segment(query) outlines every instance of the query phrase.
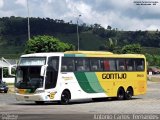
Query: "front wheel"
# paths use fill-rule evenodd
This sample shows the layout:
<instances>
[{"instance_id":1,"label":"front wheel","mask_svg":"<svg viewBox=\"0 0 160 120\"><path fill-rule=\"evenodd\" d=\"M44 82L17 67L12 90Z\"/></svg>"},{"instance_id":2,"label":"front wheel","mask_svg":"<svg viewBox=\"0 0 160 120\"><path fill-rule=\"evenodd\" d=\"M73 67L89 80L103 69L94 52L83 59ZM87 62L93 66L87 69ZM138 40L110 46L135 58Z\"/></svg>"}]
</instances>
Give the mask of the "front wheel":
<instances>
[{"instance_id":1,"label":"front wheel","mask_svg":"<svg viewBox=\"0 0 160 120\"><path fill-rule=\"evenodd\" d=\"M5 90L4 93L7 93L9 91Z\"/></svg>"},{"instance_id":2,"label":"front wheel","mask_svg":"<svg viewBox=\"0 0 160 120\"><path fill-rule=\"evenodd\" d=\"M69 103L70 99L70 95L69 91L66 91L66 90L62 92L61 99L60 103L64 105L70 104Z\"/></svg>"}]
</instances>

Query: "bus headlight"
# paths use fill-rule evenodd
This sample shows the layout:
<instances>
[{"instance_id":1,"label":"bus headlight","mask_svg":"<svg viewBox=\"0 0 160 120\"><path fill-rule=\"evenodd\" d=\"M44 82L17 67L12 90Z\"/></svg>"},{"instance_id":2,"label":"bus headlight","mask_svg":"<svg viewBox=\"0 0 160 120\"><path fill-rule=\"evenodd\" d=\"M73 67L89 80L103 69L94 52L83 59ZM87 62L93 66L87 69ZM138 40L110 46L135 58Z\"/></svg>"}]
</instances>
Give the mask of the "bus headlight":
<instances>
[{"instance_id":1,"label":"bus headlight","mask_svg":"<svg viewBox=\"0 0 160 120\"><path fill-rule=\"evenodd\" d=\"M18 93L19 91L18 87L17 89L16 87L14 90L15 93Z\"/></svg>"}]
</instances>

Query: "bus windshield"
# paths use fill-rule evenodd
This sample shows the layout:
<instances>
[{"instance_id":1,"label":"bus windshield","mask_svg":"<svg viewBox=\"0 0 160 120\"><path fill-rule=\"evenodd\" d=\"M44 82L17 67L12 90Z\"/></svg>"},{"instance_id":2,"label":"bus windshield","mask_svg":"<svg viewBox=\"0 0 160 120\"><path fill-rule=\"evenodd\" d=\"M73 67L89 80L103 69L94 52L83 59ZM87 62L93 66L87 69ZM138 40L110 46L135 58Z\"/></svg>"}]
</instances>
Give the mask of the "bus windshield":
<instances>
[{"instance_id":1,"label":"bus windshield","mask_svg":"<svg viewBox=\"0 0 160 120\"><path fill-rule=\"evenodd\" d=\"M17 69L15 86L20 89L30 89L34 92L37 88L39 88L43 87L43 77L40 76L41 66L19 66Z\"/></svg>"}]
</instances>

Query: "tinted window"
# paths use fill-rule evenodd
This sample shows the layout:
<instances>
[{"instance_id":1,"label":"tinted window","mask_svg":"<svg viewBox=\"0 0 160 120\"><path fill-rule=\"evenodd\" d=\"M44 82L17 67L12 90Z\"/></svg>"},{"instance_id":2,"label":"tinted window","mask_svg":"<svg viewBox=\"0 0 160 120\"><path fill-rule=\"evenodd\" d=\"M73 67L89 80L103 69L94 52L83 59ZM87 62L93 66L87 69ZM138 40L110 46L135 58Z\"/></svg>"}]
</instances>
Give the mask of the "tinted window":
<instances>
[{"instance_id":1,"label":"tinted window","mask_svg":"<svg viewBox=\"0 0 160 120\"><path fill-rule=\"evenodd\" d=\"M136 65L136 70L139 71L143 71L144 69L144 59L136 59L135 63Z\"/></svg>"},{"instance_id":2,"label":"tinted window","mask_svg":"<svg viewBox=\"0 0 160 120\"><path fill-rule=\"evenodd\" d=\"M117 70L120 71L125 71L126 70L125 59L118 59L116 60L117 66Z\"/></svg>"},{"instance_id":3,"label":"tinted window","mask_svg":"<svg viewBox=\"0 0 160 120\"><path fill-rule=\"evenodd\" d=\"M90 71L89 66L89 59L83 58L77 58L76 61L76 70L79 71Z\"/></svg>"},{"instance_id":4,"label":"tinted window","mask_svg":"<svg viewBox=\"0 0 160 120\"><path fill-rule=\"evenodd\" d=\"M128 71L134 71L135 69L135 62L134 61L136 60L132 59L126 59L126 67Z\"/></svg>"},{"instance_id":5,"label":"tinted window","mask_svg":"<svg viewBox=\"0 0 160 120\"><path fill-rule=\"evenodd\" d=\"M96 59L92 58L90 60L90 67L91 71L102 71L103 69L102 65L102 61L101 60L97 58L98 59L94 58Z\"/></svg>"},{"instance_id":6,"label":"tinted window","mask_svg":"<svg viewBox=\"0 0 160 120\"><path fill-rule=\"evenodd\" d=\"M63 72L70 72L75 71L75 66L74 59L72 58L67 58L63 57L62 59L62 63L61 70Z\"/></svg>"},{"instance_id":7,"label":"tinted window","mask_svg":"<svg viewBox=\"0 0 160 120\"><path fill-rule=\"evenodd\" d=\"M54 88L56 86L58 74L59 59L59 57L49 57L48 62L47 70L46 74L46 78L45 87L47 89Z\"/></svg>"},{"instance_id":8,"label":"tinted window","mask_svg":"<svg viewBox=\"0 0 160 120\"><path fill-rule=\"evenodd\" d=\"M116 71L116 67L115 60L113 59L105 59L104 62L104 70L107 71Z\"/></svg>"}]
</instances>

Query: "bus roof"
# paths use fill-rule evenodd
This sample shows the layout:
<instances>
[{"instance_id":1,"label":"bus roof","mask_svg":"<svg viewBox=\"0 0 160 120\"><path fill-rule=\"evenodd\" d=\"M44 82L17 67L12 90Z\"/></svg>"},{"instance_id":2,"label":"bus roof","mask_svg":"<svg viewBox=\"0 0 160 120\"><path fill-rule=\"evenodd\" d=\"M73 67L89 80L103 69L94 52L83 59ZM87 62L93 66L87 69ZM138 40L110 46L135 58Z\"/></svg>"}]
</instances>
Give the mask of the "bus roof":
<instances>
[{"instance_id":1,"label":"bus roof","mask_svg":"<svg viewBox=\"0 0 160 120\"><path fill-rule=\"evenodd\" d=\"M21 55L21 57L42 57L55 56L63 56L65 54L62 52L51 52L47 53L35 53L29 54Z\"/></svg>"},{"instance_id":2,"label":"bus roof","mask_svg":"<svg viewBox=\"0 0 160 120\"><path fill-rule=\"evenodd\" d=\"M21 57L45 57L54 56L58 56L73 57L106 57L117 58L115 57L122 58L145 58L145 56L141 54L114 54L110 52L100 51L68 51L64 52L57 52L41 53L35 53L22 55Z\"/></svg>"},{"instance_id":3,"label":"bus roof","mask_svg":"<svg viewBox=\"0 0 160 120\"><path fill-rule=\"evenodd\" d=\"M106 57L117 58L115 57L122 58L145 58L145 56L141 54L113 54L112 52L98 51L66 51L65 53L64 51L64 56L69 57Z\"/></svg>"},{"instance_id":4,"label":"bus roof","mask_svg":"<svg viewBox=\"0 0 160 120\"><path fill-rule=\"evenodd\" d=\"M67 51L63 53L68 54L86 54L99 55L103 55L114 54L112 52L98 51Z\"/></svg>"}]
</instances>

